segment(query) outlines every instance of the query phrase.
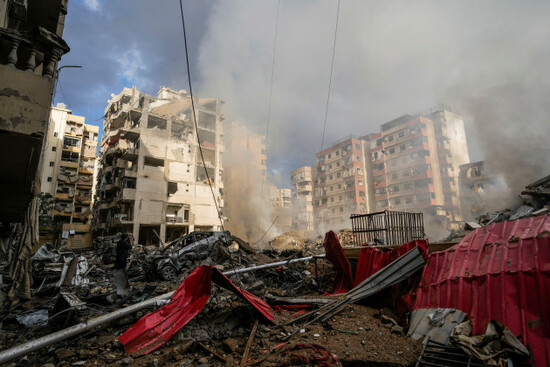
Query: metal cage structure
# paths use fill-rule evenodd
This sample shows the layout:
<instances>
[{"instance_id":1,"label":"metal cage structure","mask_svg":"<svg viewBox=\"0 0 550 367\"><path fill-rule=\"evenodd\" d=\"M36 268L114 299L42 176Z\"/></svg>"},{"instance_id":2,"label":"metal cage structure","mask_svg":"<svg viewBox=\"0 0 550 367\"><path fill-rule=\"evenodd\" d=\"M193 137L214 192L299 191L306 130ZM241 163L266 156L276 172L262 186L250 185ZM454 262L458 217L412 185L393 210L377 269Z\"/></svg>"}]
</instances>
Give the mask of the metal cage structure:
<instances>
[{"instance_id":1,"label":"metal cage structure","mask_svg":"<svg viewBox=\"0 0 550 367\"><path fill-rule=\"evenodd\" d=\"M406 243L416 239L424 239L425 237L423 217L423 213L417 213L393 211L384 211L368 214L352 214L350 217L352 223L352 227L354 242L356 246L360 246L366 243L382 244L387 245L398 245Z\"/></svg>"}]
</instances>

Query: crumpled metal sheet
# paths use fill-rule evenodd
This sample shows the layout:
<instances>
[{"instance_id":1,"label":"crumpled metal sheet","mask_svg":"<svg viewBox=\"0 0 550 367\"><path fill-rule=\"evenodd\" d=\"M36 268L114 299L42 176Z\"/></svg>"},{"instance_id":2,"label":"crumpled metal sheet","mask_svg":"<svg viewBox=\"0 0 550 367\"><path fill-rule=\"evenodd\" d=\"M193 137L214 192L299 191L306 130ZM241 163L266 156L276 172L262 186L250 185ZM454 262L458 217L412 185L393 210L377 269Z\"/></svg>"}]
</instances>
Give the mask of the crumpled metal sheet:
<instances>
[{"instance_id":1,"label":"crumpled metal sheet","mask_svg":"<svg viewBox=\"0 0 550 367\"><path fill-rule=\"evenodd\" d=\"M484 333L490 321L495 320L507 326L526 345L530 345L537 365L545 366L550 364L550 298L548 294L550 287L550 216L541 216L491 224L470 233L457 245L450 249L430 254L417 293L414 309L427 308L456 308L466 312L472 322L474 335Z\"/></svg>"},{"instance_id":2,"label":"crumpled metal sheet","mask_svg":"<svg viewBox=\"0 0 550 367\"><path fill-rule=\"evenodd\" d=\"M261 316L269 321L274 322L270 306L257 297L236 286L215 267L204 265L195 268L184 280L174 294L170 302L159 309L143 317L118 338L124 346L126 352L136 354L146 354L161 346L200 312L210 297L212 282L234 292L254 307L259 312Z\"/></svg>"},{"instance_id":3,"label":"crumpled metal sheet","mask_svg":"<svg viewBox=\"0 0 550 367\"><path fill-rule=\"evenodd\" d=\"M28 327L38 325L45 324L48 320L48 310L44 309L39 310L19 315L16 315L16 320L23 325Z\"/></svg>"},{"instance_id":4,"label":"crumpled metal sheet","mask_svg":"<svg viewBox=\"0 0 550 367\"><path fill-rule=\"evenodd\" d=\"M509 329L500 323L493 320L489 322L484 335L474 336L470 336L472 328L471 319L455 327L450 338L452 343L460 348L471 357L479 360L490 366L500 366L506 363L507 356L518 355L524 358L529 358L529 351L516 337Z\"/></svg>"},{"instance_id":5,"label":"crumpled metal sheet","mask_svg":"<svg viewBox=\"0 0 550 367\"><path fill-rule=\"evenodd\" d=\"M459 310L447 308L445 309L437 308L439 309L419 309L412 311L410 319L408 334L413 340L422 340L424 344L427 342L428 338L433 341L444 344L447 344L452 331L458 324L462 323L466 316L465 313Z\"/></svg>"},{"instance_id":6,"label":"crumpled metal sheet","mask_svg":"<svg viewBox=\"0 0 550 367\"><path fill-rule=\"evenodd\" d=\"M59 260L61 256L58 250L54 248L48 248L52 246L52 245L48 243L42 245L32 257L32 260L37 261L50 261L54 263L55 263Z\"/></svg>"}]
</instances>

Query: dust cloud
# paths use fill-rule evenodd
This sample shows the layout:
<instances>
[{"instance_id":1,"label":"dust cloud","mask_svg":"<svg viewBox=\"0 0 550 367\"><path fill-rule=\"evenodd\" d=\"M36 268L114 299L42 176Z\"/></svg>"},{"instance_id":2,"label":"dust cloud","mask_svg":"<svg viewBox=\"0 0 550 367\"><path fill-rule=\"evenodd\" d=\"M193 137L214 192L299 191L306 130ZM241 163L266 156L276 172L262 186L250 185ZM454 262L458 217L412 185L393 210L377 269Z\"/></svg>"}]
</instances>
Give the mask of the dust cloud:
<instances>
[{"instance_id":1,"label":"dust cloud","mask_svg":"<svg viewBox=\"0 0 550 367\"><path fill-rule=\"evenodd\" d=\"M329 108L325 141L333 141L351 133L359 136L378 131L381 124L404 114L423 110L438 103L446 103L465 118L472 160L486 160L488 171L506 185L503 193L494 193L496 202L514 197L526 184L549 173L549 105L547 100L550 93L547 61L550 57L550 29L547 25L550 3L535 0L528 5L510 1L466 1L454 3L427 0L411 2L341 1L331 100ZM281 177L281 187L288 187L289 172L297 167L314 164L316 152L320 151L337 2L328 0L316 1L281 1L274 69L273 86L270 81L275 33L277 1L237 1L213 1L199 49L198 68L201 94L224 98L227 118L242 120L251 131L265 135L269 108L269 90L273 88L268 144L267 177L276 171ZM243 185L238 202L247 208L241 220L253 220L241 224L252 237L259 210L252 208L265 204L265 198L256 198L259 187ZM265 231L273 217L259 219ZM434 227L437 231L441 226L435 222Z\"/></svg>"}]
</instances>

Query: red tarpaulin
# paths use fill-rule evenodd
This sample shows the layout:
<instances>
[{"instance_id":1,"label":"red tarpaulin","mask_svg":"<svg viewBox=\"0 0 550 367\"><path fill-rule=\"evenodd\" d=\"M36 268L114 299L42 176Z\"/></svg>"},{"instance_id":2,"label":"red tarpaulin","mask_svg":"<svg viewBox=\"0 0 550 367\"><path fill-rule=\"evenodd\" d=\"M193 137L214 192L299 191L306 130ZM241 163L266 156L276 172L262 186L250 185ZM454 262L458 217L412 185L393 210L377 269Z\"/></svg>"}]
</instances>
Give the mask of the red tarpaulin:
<instances>
[{"instance_id":1,"label":"red tarpaulin","mask_svg":"<svg viewBox=\"0 0 550 367\"><path fill-rule=\"evenodd\" d=\"M550 216L541 216L493 224L477 229L466 236L459 244L448 250L430 254L422 276L421 284L417 290L415 309L428 308L455 308L467 313L473 323L473 335L483 334L490 320L495 320L505 325L526 345L530 345L537 366L549 366L550 359Z\"/></svg>"},{"instance_id":2,"label":"red tarpaulin","mask_svg":"<svg viewBox=\"0 0 550 367\"><path fill-rule=\"evenodd\" d=\"M415 247L419 247L424 258L427 259L428 251L428 240L415 240L402 245L390 251L384 251L368 246L366 246L361 249L356 269L356 272L353 286L356 286L371 275L375 273L383 268Z\"/></svg>"},{"instance_id":3,"label":"red tarpaulin","mask_svg":"<svg viewBox=\"0 0 550 367\"><path fill-rule=\"evenodd\" d=\"M135 353L146 354L157 348L167 341L170 337L184 326L200 312L210 297L212 282L234 292L256 309L262 317L268 321L273 322L273 317L270 306L252 294L236 286L215 267L207 266L198 266L181 284L172 297L169 303L157 310L143 317L118 338L128 353Z\"/></svg>"},{"instance_id":4,"label":"red tarpaulin","mask_svg":"<svg viewBox=\"0 0 550 367\"><path fill-rule=\"evenodd\" d=\"M336 234L332 230L326 233L323 245L326 252L326 259L330 261L337 271L337 272L333 286L333 293L335 294L344 293L351 289L353 284L351 266L341 246Z\"/></svg>"},{"instance_id":5,"label":"red tarpaulin","mask_svg":"<svg viewBox=\"0 0 550 367\"><path fill-rule=\"evenodd\" d=\"M419 247L424 258L427 258L428 246L427 240L415 240L402 245L395 249L390 251L383 251L372 247L366 246L361 249L356 269L355 280L353 280L350 262L346 256L336 235L332 230L326 233L325 240L323 244L326 252L326 259L331 262L337 271L333 287L333 294L345 293L373 274L380 270L415 247Z\"/></svg>"}]
</instances>

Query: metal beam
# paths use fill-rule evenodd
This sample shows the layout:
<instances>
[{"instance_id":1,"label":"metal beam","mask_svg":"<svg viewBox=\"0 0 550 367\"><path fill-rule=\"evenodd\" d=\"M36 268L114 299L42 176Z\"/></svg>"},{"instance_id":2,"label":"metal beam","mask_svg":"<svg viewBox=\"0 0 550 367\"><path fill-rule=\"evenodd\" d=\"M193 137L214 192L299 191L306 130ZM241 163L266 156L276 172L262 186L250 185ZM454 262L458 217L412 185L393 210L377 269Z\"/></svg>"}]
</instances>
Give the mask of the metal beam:
<instances>
[{"instance_id":1,"label":"metal beam","mask_svg":"<svg viewBox=\"0 0 550 367\"><path fill-rule=\"evenodd\" d=\"M0 364L5 363L15 358L20 357L37 350L75 336L86 331L134 313L148 307L156 305L157 301L166 300L170 298L174 292L172 291L144 301L112 312L62 330L22 344L0 352ZM324 258L325 255L312 256L256 266L223 272L224 275L229 276L241 273L281 266L299 262L312 260L315 258Z\"/></svg>"}]
</instances>

